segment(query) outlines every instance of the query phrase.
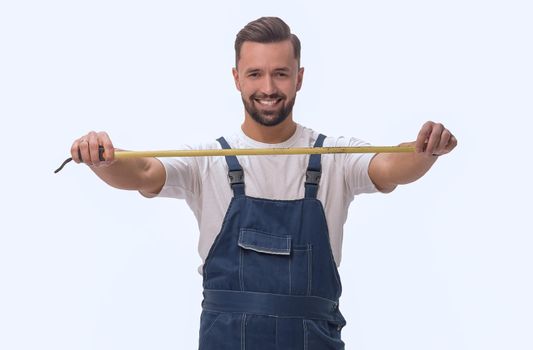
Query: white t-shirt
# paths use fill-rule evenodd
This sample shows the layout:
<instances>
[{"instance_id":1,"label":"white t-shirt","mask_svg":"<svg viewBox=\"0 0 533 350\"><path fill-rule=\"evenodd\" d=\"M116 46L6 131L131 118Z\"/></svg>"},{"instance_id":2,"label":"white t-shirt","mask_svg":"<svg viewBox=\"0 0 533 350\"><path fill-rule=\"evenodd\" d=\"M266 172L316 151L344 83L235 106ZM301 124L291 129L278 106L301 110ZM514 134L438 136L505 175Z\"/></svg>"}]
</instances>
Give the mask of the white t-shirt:
<instances>
[{"instance_id":1,"label":"white t-shirt","mask_svg":"<svg viewBox=\"0 0 533 350\"><path fill-rule=\"evenodd\" d=\"M166 170L166 180L164 186L158 196L185 199L197 218L200 232L198 250L203 263L219 231L233 194L229 184L227 163L224 157L190 157L188 158L160 158ZM322 174L317 197L324 207L335 263L340 266L343 234L343 226L346 220L349 206L356 194L377 192L368 174L368 167L373 154L322 154ZM265 156L237 156L244 171L245 194L253 197L288 200L303 198L305 193L304 186L306 170L308 165L309 155L279 155ZM319 133L298 124L293 136L283 143L269 144L258 142L248 137L241 131L226 139L232 148L268 148L313 147ZM355 138L327 137L324 142L324 147L368 146L368 143ZM220 144L216 140L196 147L185 146L190 149L221 149ZM202 274L202 264L198 270Z\"/></svg>"}]
</instances>

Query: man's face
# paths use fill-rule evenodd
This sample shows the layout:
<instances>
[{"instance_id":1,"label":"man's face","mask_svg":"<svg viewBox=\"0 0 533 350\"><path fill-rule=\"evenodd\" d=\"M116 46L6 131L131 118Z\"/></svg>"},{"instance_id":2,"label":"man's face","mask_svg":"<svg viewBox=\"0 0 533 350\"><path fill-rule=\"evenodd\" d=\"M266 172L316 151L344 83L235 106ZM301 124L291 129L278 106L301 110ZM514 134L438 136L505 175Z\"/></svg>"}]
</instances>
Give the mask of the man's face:
<instances>
[{"instance_id":1,"label":"man's face","mask_svg":"<svg viewBox=\"0 0 533 350\"><path fill-rule=\"evenodd\" d=\"M301 87L304 69L298 67L298 63L290 40L274 43L260 43L245 41L242 46L237 68L232 69L237 89L241 92L246 114L258 123L265 126L274 126L280 124L291 114L297 92Z\"/></svg>"}]
</instances>

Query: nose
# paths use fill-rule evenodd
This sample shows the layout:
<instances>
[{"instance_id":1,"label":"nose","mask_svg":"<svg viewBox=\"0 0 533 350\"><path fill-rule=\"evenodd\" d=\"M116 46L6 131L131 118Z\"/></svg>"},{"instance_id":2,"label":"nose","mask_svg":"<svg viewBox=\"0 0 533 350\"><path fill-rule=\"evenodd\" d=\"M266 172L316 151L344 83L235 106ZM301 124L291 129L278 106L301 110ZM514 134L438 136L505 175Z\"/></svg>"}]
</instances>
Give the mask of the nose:
<instances>
[{"instance_id":1,"label":"nose","mask_svg":"<svg viewBox=\"0 0 533 350\"><path fill-rule=\"evenodd\" d=\"M274 94L277 90L274 80L271 75L264 75L261 88L261 92L266 95L270 95Z\"/></svg>"}]
</instances>

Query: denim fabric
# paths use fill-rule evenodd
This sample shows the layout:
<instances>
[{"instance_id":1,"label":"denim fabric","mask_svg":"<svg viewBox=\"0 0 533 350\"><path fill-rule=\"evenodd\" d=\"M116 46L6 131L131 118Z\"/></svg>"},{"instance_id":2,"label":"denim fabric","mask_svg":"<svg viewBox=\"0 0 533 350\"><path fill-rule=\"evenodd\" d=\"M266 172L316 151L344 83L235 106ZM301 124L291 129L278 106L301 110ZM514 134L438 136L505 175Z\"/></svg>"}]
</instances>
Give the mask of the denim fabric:
<instances>
[{"instance_id":1,"label":"denim fabric","mask_svg":"<svg viewBox=\"0 0 533 350\"><path fill-rule=\"evenodd\" d=\"M221 229L208 255L203 268L203 286L206 292L201 318L199 350L300 350L345 349L340 333L345 321L337 307L342 288L331 250L326 220L322 204L316 198L316 183L306 184L315 188L307 192L306 198L295 200L270 200L246 196L243 191L244 181L238 183ZM240 167L236 158L227 158L230 170L235 171ZM313 157L310 170L317 171L317 158ZM208 295L218 295L218 299L207 298ZM225 303L224 295L232 295ZM224 148L230 147L222 142Z\"/></svg>"}]
</instances>

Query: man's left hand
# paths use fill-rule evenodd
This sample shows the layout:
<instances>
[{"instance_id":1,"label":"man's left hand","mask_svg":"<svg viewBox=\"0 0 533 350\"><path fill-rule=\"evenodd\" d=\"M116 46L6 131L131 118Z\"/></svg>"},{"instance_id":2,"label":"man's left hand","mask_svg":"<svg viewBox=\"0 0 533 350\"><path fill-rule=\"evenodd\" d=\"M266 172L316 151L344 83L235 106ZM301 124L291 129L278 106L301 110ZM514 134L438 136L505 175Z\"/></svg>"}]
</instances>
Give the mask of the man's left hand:
<instances>
[{"instance_id":1,"label":"man's left hand","mask_svg":"<svg viewBox=\"0 0 533 350\"><path fill-rule=\"evenodd\" d=\"M446 154L452 151L457 145L457 140L453 134L441 124L428 121L422 127L417 137L415 144L416 152L419 153L423 153L428 156L438 156Z\"/></svg>"}]
</instances>

